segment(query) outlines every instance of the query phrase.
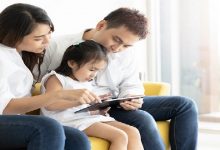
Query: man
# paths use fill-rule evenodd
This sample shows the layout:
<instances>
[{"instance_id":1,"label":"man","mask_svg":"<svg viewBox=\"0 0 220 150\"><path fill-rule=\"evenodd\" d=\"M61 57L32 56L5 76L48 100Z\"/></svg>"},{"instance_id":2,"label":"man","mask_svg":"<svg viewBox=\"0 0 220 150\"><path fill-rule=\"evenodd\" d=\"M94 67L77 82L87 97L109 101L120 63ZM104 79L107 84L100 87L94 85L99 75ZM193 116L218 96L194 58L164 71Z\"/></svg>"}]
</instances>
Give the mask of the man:
<instances>
[{"instance_id":1,"label":"man","mask_svg":"<svg viewBox=\"0 0 220 150\"><path fill-rule=\"evenodd\" d=\"M94 82L95 88L102 94L110 93L114 96L123 97L134 95L143 95L143 87L139 79L136 65L132 49L126 49L131 46L136 42L145 38L147 34L147 20L145 16L141 14L136 10L125 8L119 8L108 15L102 20L97 25L94 29L89 29L77 35L68 35L52 40L48 49L46 52L43 63L41 66L41 74L44 75L49 70L55 69L61 61L62 56L67 47L73 44L92 39L106 47L109 53L109 63L107 68L98 74ZM193 101L185 97L175 96L162 97L156 96L158 97L144 97L144 99L136 99L127 102L121 103L121 108L113 108L109 111L110 115L117 120L136 127L139 131L141 135L143 145L145 150L163 150L165 148L156 126L155 120L170 120L170 141L172 150L192 150L196 149L198 128L197 117L197 110Z\"/></svg>"}]
</instances>

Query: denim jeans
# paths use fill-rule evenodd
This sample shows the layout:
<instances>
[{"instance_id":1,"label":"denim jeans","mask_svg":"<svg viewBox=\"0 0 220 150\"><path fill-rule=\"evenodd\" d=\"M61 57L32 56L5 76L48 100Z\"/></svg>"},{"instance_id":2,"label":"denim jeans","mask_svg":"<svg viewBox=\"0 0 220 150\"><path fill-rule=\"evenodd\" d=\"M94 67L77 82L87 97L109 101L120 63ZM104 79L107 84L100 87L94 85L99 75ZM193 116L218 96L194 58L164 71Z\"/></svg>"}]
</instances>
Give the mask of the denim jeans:
<instances>
[{"instance_id":1,"label":"denim jeans","mask_svg":"<svg viewBox=\"0 0 220 150\"><path fill-rule=\"evenodd\" d=\"M65 146L65 150L91 150L90 141L88 140L88 136L83 132L77 129L70 127L64 126L65 135L66 137ZM51 148L50 150L52 150Z\"/></svg>"},{"instance_id":2,"label":"denim jeans","mask_svg":"<svg viewBox=\"0 0 220 150\"><path fill-rule=\"evenodd\" d=\"M90 148L88 139L84 133L76 129L65 127L64 128L56 121L52 119L46 117L40 116L34 116L12 115L0 115L0 148L5 150L9 149L18 150L16 149L22 150L26 149L31 150L63 150L64 148L68 150L72 149L79 150L89 150Z\"/></svg>"},{"instance_id":3,"label":"denim jeans","mask_svg":"<svg viewBox=\"0 0 220 150\"><path fill-rule=\"evenodd\" d=\"M142 106L141 110L130 111L126 111L118 108L112 108L109 113L113 117L117 120L135 127L138 129L141 135L142 143L145 150L164 150L165 147L158 131L155 120L158 121L170 120L170 129L169 138L172 150L195 150L197 143L198 127L197 108L194 102L190 99L185 97L175 96L149 96L144 97L144 102Z\"/></svg>"}]
</instances>

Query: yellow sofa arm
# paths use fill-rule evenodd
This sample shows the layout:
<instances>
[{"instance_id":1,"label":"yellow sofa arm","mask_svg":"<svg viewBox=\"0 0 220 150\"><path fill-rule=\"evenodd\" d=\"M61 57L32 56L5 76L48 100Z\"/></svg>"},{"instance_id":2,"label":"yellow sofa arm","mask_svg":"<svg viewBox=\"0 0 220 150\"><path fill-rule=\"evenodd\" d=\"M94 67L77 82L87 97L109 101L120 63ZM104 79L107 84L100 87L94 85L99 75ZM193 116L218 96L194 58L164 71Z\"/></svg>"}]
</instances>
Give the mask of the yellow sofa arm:
<instances>
[{"instance_id":1,"label":"yellow sofa arm","mask_svg":"<svg viewBox=\"0 0 220 150\"><path fill-rule=\"evenodd\" d=\"M165 96L170 95L170 84L163 82L143 82L143 87L144 85L145 93L143 93L147 96Z\"/></svg>"},{"instance_id":2,"label":"yellow sofa arm","mask_svg":"<svg viewBox=\"0 0 220 150\"><path fill-rule=\"evenodd\" d=\"M32 94L33 96L42 94L40 92L41 83L40 85L40 83L36 83L34 86L33 91L32 89Z\"/></svg>"}]
</instances>

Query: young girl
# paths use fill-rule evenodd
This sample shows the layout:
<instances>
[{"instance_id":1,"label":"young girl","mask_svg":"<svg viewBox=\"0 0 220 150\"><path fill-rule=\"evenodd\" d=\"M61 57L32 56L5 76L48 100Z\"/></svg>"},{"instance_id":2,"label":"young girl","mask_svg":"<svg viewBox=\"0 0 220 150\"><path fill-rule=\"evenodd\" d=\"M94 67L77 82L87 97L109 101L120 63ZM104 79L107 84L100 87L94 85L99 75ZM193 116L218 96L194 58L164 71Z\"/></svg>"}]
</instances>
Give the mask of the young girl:
<instances>
[{"instance_id":1,"label":"young girl","mask_svg":"<svg viewBox=\"0 0 220 150\"><path fill-rule=\"evenodd\" d=\"M85 132L89 136L93 136L105 139L111 142L110 150L139 150L143 149L139 133L137 129L128 125L115 121L114 119L108 116L100 115L106 113L102 111L99 113L90 112L80 113L73 113L82 108L87 106L88 104L79 103L78 106L70 102L65 101L61 102L59 101L52 104L42 109L42 114L48 116L57 120L63 125L77 128ZM56 70L51 72L43 77L42 82L42 92L51 92L58 91L64 89L88 89L92 90L91 86L89 81L93 80L96 75L98 71L105 68L107 64L107 53L106 49L102 46L95 42L90 40L81 43L77 45L73 45L68 48L64 54L63 58L60 65Z\"/></svg>"}]
</instances>

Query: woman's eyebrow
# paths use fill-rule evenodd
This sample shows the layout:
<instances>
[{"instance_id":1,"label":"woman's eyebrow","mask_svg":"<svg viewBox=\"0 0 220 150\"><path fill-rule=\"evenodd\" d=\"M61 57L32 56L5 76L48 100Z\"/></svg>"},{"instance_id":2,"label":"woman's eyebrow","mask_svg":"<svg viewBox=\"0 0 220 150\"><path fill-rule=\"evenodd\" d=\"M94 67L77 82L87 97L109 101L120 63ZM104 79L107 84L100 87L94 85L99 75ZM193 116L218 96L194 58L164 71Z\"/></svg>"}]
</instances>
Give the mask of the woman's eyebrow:
<instances>
[{"instance_id":1,"label":"woman's eyebrow","mask_svg":"<svg viewBox=\"0 0 220 150\"><path fill-rule=\"evenodd\" d=\"M39 38L44 36L50 34L51 31L50 30L47 34L39 35L34 36L34 38Z\"/></svg>"}]
</instances>

